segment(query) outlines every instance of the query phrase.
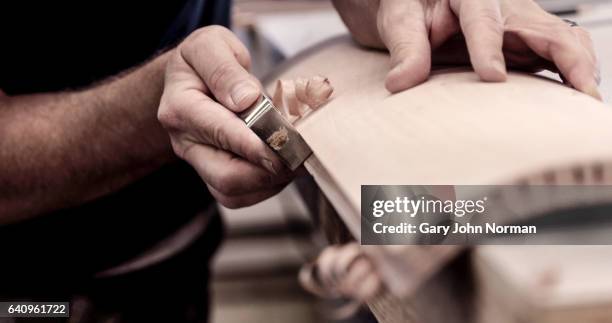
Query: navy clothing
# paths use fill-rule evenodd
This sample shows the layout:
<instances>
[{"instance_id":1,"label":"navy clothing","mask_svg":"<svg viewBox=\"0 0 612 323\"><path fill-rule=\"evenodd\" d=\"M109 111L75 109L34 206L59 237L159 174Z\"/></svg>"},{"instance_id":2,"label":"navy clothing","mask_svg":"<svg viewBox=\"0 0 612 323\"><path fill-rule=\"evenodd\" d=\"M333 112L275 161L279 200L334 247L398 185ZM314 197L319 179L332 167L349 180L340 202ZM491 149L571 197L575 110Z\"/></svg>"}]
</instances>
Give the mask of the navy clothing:
<instances>
[{"instance_id":1,"label":"navy clothing","mask_svg":"<svg viewBox=\"0 0 612 323\"><path fill-rule=\"evenodd\" d=\"M230 1L195 0L132 1L107 0L103 1L48 1L32 2L0 1L0 89L10 95L56 91L83 87L141 64L163 49L178 43L192 31L201 26L213 24L228 25ZM20 223L0 227L0 294L14 288L25 291L24 281L7 282L8 277L29 277L31 284L38 288L48 283L50 289L87 279L95 272L123 262L149 248L181 227L213 201L203 182L186 163L177 162L166 166L127 187L85 205L48 214ZM209 241L211 236L220 236L220 225L207 228L207 248L215 248L216 244ZM199 252L203 258L209 252Z\"/></svg>"},{"instance_id":2,"label":"navy clothing","mask_svg":"<svg viewBox=\"0 0 612 323\"><path fill-rule=\"evenodd\" d=\"M199 26L214 24L227 25L229 21L229 1L194 0L126 1L117 0L95 1L0 1L0 88L9 94L31 93L63 90L87 85L141 64L161 49L175 44Z\"/></svg>"}]
</instances>

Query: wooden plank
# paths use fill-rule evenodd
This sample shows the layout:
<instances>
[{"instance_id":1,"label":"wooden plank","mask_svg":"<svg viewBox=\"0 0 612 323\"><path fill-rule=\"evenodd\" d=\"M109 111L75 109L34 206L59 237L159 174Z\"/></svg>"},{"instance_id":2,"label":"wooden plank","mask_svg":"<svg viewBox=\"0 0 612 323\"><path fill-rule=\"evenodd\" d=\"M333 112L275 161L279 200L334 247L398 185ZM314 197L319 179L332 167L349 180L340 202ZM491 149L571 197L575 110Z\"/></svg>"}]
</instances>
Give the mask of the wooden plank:
<instances>
[{"instance_id":1,"label":"wooden plank","mask_svg":"<svg viewBox=\"0 0 612 323\"><path fill-rule=\"evenodd\" d=\"M436 71L427 83L396 95L389 95L382 85L388 66L386 53L358 49L345 37L328 42L293 59L269 80L286 79L317 74L328 76L336 90L333 100L326 106L298 122L297 127L316 154L307 161L306 166L354 236L359 239L360 184L496 184L516 182L543 183L547 174L555 171L560 182L572 182L571 170L581 166L589 175L594 166L604 170L601 179L586 175L588 183L612 183L612 150L608 148L612 138L612 110L601 103L553 81L528 75L511 73L507 83L481 83L472 72L461 70ZM489 246L479 248L475 256L476 278L480 287L479 293L467 292L478 302L475 315L483 322L564 322L611 318L608 285L596 283L600 279L606 279L606 274L599 271L611 269L597 255L610 253L611 247L584 247L578 251L554 246L554 251L525 247ZM448 317L436 317L436 308L426 304L446 297L443 306L457 310L459 297L449 297L453 284L462 280L452 268L439 271L456 253L451 249L429 250L416 246L366 247L383 267L383 275L391 290L370 306L382 322L411 321L415 314L427 318L426 322L448 321ZM565 277L566 286L545 297L537 296L546 291L536 284L526 285L521 283L538 277L546 283L546 273L539 275L533 259L548 259L550 264L560 260L559 266L570 270ZM456 322L474 321L466 315L455 317ZM571 263L581 263L581 269L571 270ZM431 259L421 263L414 258L426 259L429 254ZM268 81L268 90L272 91L272 83ZM418 267L425 262L430 267ZM419 297L412 297L417 289Z\"/></svg>"},{"instance_id":2,"label":"wooden plank","mask_svg":"<svg viewBox=\"0 0 612 323\"><path fill-rule=\"evenodd\" d=\"M355 237L359 239L360 184L397 184L420 185L443 184L501 184L526 181L536 183L545 174L552 172L563 174L576 167L590 168L597 163L604 171L602 183L611 183L609 173L612 162L612 149L608 148L612 138L612 110L595 100L555 81L527 74L511 73L506 83L484 83L471 71L459 69L435 71L427 83L391 96L384 88L384 79L388 70L388 56L384 52L364 50L355 46L346 36L327 42L291 60L269 79L291 79L318 74L328 77L336 91L329 104L298 121L296 126L314 152L306 166ZM382 262L387 268L383 269L386 279L393 280L394 293L399 294L415 291L416 287L436 266L436 261L428 262L432 267L425 270L405 261L407 247L372 248L374 254L388 260ZM414 277L401 283L397 277L403 272L423 273L423 277ZM273 91L273 82L267 82L267 91ZM449 260L448 256L440 256L439 261Z\"/></svg>"},{"instance_id":3,"label":"wooden plank","mask_svg":"<svg viewBox=\"0 0 612 323\"><path fill-rule=\"evenodd\" d=\"M336 90L332 102L297 122L297 127L314 152L316 161L308 162L311 171L325 190L328 182L348 203L340 213L351 227L357 219L360 202L360 185L365 184L492 184L511 183L520 178L547 171L598 162L609 164L612 159L612 150L607 148L612 139L612 111L600 102L556 82L525 74L511 73L507 83L481 83L473 72L462 70L435 71L428 82L410 90L391 96L383 87L388 66L386 53L357 49L347 38L330 42L316 51L298 58L299 64L294 63L275 77L288 79L316 74L327 76Z\"/></svg>"}]
</instances>

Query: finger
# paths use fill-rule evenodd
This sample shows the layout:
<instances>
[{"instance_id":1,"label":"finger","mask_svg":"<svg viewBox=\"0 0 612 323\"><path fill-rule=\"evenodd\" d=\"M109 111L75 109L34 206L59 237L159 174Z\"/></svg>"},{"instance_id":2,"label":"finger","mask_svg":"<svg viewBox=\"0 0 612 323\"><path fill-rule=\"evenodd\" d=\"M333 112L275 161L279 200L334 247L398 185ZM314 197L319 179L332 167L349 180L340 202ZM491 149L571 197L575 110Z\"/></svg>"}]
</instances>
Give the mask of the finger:
<instances>
[{"instance_id":1,"label":"finger","mask_svg":"<svg viewBox=\"0 0 612 323\"><path fill-rule=\"evenodd\" d=\"M564 77L574 88L601 101L601 96L598 89L598 69L597 62L593 60L590 51L584 47L577 34L573 32L570 28L577 28L566 26L562 22L554 27L546 26L513 27L509 30L519 35L532 50L539 55L553 62Z\"/></svg>"},{"instance_id":2,"label":"finger","mask_svg":"<svg viewBox=\"0 0 612 323\"><path fill-rule=\"evenodd\" d=\"M374 297L380 288L381 287L381 283L380 279L376 273L372 272L361 280L360 284L355 287L357 287L352 296L354 298L361 301L366 301Z\"/></svg>"},{"instance_id":3,"label":"finger","mask_svg":"<svg viewBox=\"0 0 612 323\"><path fill-rule=\"evenodd\" d=\"M339 250L339 246L329 246L322 251L317 260L317 264L319 275L321 281L323 286L334 287L337 285L338 281L334 274L334 266L335 260Z\"/></svg>"},{"instance_id":4,"label":"finger","mask_svg":"<svg viewBox=\"0 0 612 323\"><path fill-rule=\"evenodd\" d=\"M185 159L185 150L195 144L199 143L211 145L231 152L277 175L282 175L289 172L275 153L267 147L265 143L250 130L243 121L232 112L206 96L202 91L203 84L188 65L182 59L171 63L174 72L166 76L166 88L162 97L158 114L158 118L168 130L173 140L173 147L178 156Z\"/></svg>"},{"instance_id":5,"label":"finger","mask_svg":"<svg viewBox=\"0 0 612 323\"><path fill-rule=\"evenodd\" d=\"M235 112L241 112L253 104L260 94L262 87L258 80L247 71L250 65L250 56L247 50L231 31L219 26L213 26L200 29L192 41L185 41L180 49L185 60L199 75L217 100L226 107Z\"/></svg>"},{"instance_id":6,"label":"finger","mask_svg":"<svg viewBox=\"0 0 612 323\"><path fill-rule=\"evenodd\" d=\"M575 27L570 30L575 32L578 36L578 38L582 45L587 51L592 62L595 67L595 74L594 78L598 86L601 82L601 73L599 61L595 52L595 48L592 40L588 31L581 27Z\"/></svg>"},{"instance_id":7,"label":"finger","mask_svg":"<svg viewBox=\"0 0 612 323\"><path fill-rule=\"evenodd\" d=\"M222 106L208 98L204 98L198 106L193 108L199 110L194 112L192 118L186 122L191 123L191 128L200 132L200 137L204 142L225 150L230 151L254 163L262 166L272 173L280 175L286 173L287 171L280 160L268 147L265 143L250 130L242 120Z\"/></svg>"},{"instance_id":8,"label":"finger","mask_svg":"<svg viewBox=\"0 0 612 323\"><path fill-rule=\"evenodd\" d=\"M350 270L345 277L342 282L340 289L344 294L350 295L352 290L353 292L356 288L356 286L360 285L363 280L368 276L373 273L374 273L374 269L372 265L368 260L364 258L360 258L352 265Z\"/></svg>"},{"instance_id":9,"label":"finger","mask_svg":"<svg viewBox=\"0 0 612 323\"><path fill-rule=\"evenodd\" d=\"M361 251L360 247L356 243L352 243L344 246L340 249L340 253L337 255L333 269L334 273L337 277L342 277L346 275L350 268L353 262L357 260L360 255Z\"/></svg>"},{"instance_id":10,"label":"finger","mask_svg":"<svg viewBox=\"0 0 612 323\"><path fill-rule=\"evenodd\" d=\"M242 195L257 191L262 191L274 189L291 181L291 176L275 176L265 169L255 165L243 159L234 157L228 152L205 145L193 145L185 155L185 159L197 172L204 181L214 190L225 197ZM245 200L247 197L241 197L240 200Z\"/></svg>"},{"instance_id":11,"label":"finger","mask_svg":"<svg viewBox=\"0 0 612 323\"><path fill-rule=\"evenodd\" d=\"M459 22L456 16L448 5L444 5L442 6L435 6L431 14L431 25L429 34L432 51L433 50L437 49L455 35L460 35L460 29Z\"/></svg>"},{"instance_id":12,"label":"finger","mask_svg":"<svg viewBox=\"0 0 612 323\"><path fill-rule=\"evenodd\" d=\"M390 52L392 69L387 76L385 85L388 90L393 93L410 88L423 82L428 78L431 68L431 51L425 19L425 11L420 0L388 0L380 2L377 22L379 33L383 42Z\"/></svg>"},{"instance_id":13,"label":"finger","mask_svg":"<svg viewBox=\"0 0 612 323\"><path fill-rule=\"evenodd\" d=\"M258 203L263 201L279 193L284 187L283 186L241 195L227 195L220 192L209 186L208 185L209 190L218 203L229 209L234 209L251 206Z\"/></svg>"},{"instance_id":14,"label":"finger","mask_svg":"<svg viewBox=\"0 0 612 323\"><path fill-rule=\"evenodd\" d=\"M498 1L494 0L477 0L467 1L451 0L451 6L459 18L461 29L464 35L469 53L471 63L475 71L483 81L496 82L505 81L507 77L506 67L503 52L503 44L504 32L500 7Z\"/></svg>"}]
</instances>

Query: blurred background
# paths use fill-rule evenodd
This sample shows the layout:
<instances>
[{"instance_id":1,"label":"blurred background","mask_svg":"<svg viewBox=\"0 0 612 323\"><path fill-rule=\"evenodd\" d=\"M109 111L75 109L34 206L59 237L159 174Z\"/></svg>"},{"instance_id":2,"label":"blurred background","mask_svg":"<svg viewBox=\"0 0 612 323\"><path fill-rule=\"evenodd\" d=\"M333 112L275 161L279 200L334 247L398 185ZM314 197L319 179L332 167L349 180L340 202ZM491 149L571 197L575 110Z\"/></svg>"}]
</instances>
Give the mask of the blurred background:
<instances>
[{"instance_id":1,"label":"blurred background","mask_svg":"<svg viewBox=\"0 0 612 323\"><path fill-rule=\"evenodd\" d=\"M297 283L297 271L302 264L316 255L324 240L315 228L312 213L308 207L313 202L305 203L296 186L292 184L277 196L254 206L238 210L221 209L227 228L227 237L214 263L212 323L277 322L338 322L323 313L335 305L325 301L316 299L305 292ZM258 78L263 78L280 63L306 48L330 37L348 33L329 1L321 0L234 0L233 19L233 29L250 49L253 60L253 71ZM601 90L606 102L612 100L612 0L539 0L540 4L549 11L575 21L590 31L601 63L602 81ZM349 322L376 322L365 310Z\"/></svg>"}]
</instances>

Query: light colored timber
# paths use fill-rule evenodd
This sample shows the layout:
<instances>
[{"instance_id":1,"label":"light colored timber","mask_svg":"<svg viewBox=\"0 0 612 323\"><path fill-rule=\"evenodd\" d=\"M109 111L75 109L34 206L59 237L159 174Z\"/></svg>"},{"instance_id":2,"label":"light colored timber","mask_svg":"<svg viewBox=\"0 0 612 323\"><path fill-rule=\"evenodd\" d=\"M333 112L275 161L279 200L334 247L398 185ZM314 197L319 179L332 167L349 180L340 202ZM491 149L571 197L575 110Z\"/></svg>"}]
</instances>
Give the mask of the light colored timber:
<instances>
[{"instance_id":1,"label":"light colored timber","mask_svg":"<svg viewBox=\"0 0 612 323\"><path fill-rule=\"evenodd\" d=\"M345 37L332 40L299 56L282 67L266 84L269 93L273 91L274 79L292 79L318 74L328 77L335 90L331 102L297 122L296 126L315 154L305 164L354 236L359 239L360 185L366 184L432 185L437 184L471 184L548 183L553 172L554 183L612 184L612 108L555 81L536 76L511 72L506 83L483 83L473 72L459 69L436 70L427 82L410 90L391 95L384 89L384 79L389 68L387 53L362 50ZM444 289L439 280L432 283L432 277L460 250L451 246L424 247L420 246L368 246L382 270L391 294L410 300L416 295L439 295ZM476 272L481 286L497 286L470 295L477 301L483 293L496 300L505 293L518 293L495 302L497 307L528 306L533 310L525 321L553 312L537 299L530 303L520 293L533 294L539 286L527 286L520 290L504 287L515 282L514 272L498 272L492 265L498 261L495 250L506 246L489 246L490 252L476 253ZM494 306L484 306L478 310L495 312L502 323L502 313L512 323L515 311L496 310ZM608 303L598 303L591 298L582 308L594 307L607 314ZM520 261L529 261L531 247L516 247L517 253L525 252ZM571 174L574 169L581 169L585 176L577 178ZM590 258L584 266L598 266L597 259ZM372 305L375 313L389 302ZM564 257L566 251L560 246L556 257ZM568 275L567 280L579 281L580 277ZM580 295L580 284L576 284L576 290L573 295ZM455 273L443 273L443 277L454 277ZM420 314L434 313L430 307ZM378 311L379 319L386 315Z\"/></svg>"},{"instance_id":2,"label":"light colored timber","mask_svg":"<svg viewBox=\"0 0 612 323\"><path fill-rule=\"evenodd\" d=\"M298 122L296 126L314 152L319 165L311 168L315 176L321 170L328 174L353 207L353 215L359 212L361 184L409 184L422 185L445 184L476 184L480 185L510 183L553 169L612 162L612 109L600 102L554 81L530 75L511 73L506 83L481 83L475 73L461 70L434 72L428 82L402 93L391 95L384 89L384 78L388 70L388 56L384 52L359 50L348 39L340 38L320 48L275 77L285 79L316 74L327 76L335 90L331 102Z\"/></svg>"}]
</instances>

